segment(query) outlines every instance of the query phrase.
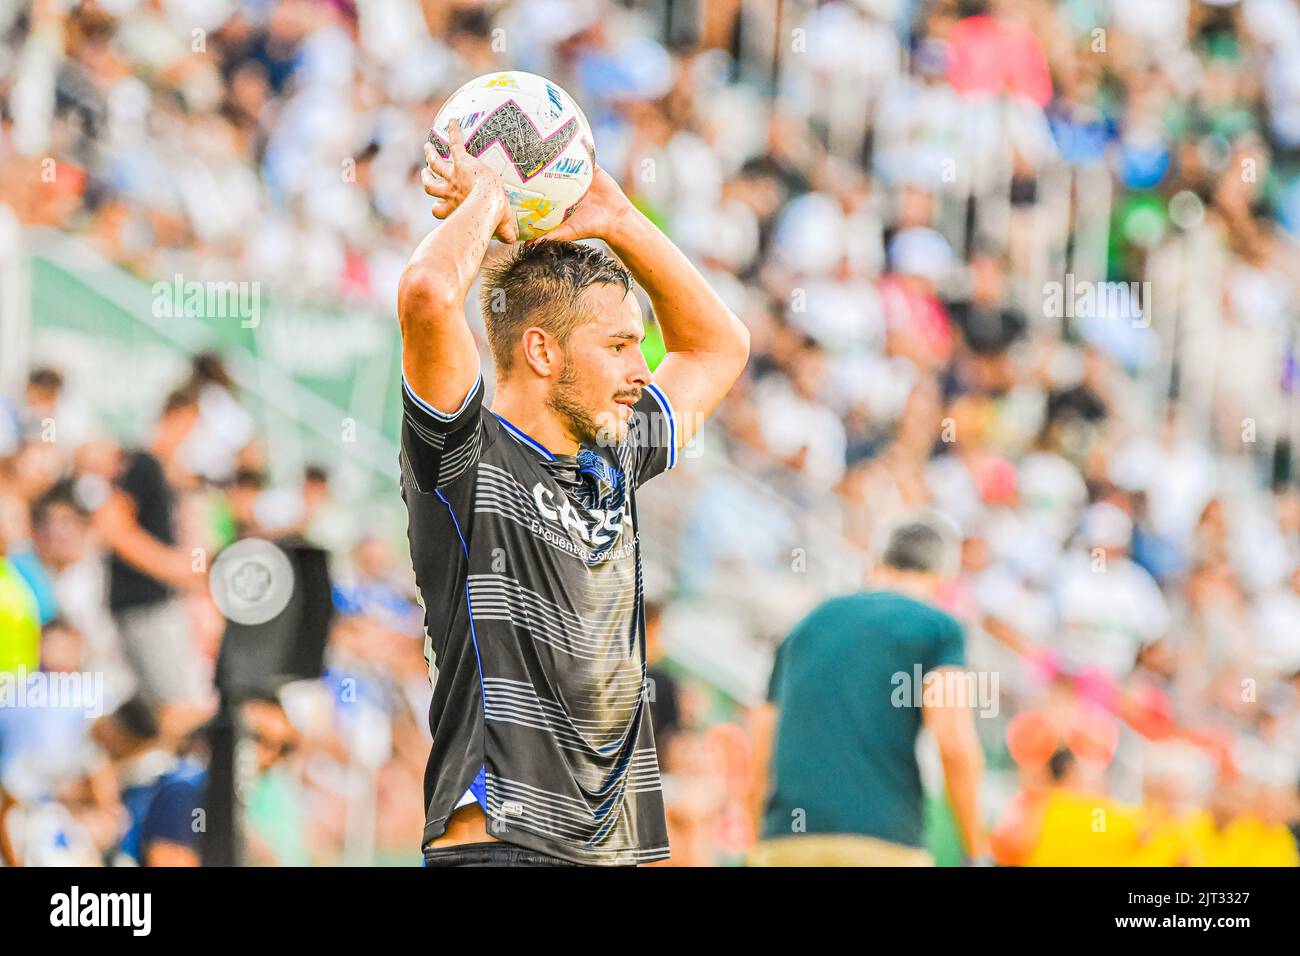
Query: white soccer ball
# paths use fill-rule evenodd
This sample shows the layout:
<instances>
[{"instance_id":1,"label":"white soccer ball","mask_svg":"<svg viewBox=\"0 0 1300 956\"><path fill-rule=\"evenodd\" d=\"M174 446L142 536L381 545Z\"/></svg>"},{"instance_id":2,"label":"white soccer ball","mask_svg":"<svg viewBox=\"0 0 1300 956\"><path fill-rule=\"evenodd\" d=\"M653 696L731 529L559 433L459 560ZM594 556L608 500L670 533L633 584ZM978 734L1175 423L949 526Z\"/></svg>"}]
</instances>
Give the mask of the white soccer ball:
<instances>
[{"instance_id":1,"label":"white soccer ball","mask_svg":"<svg viewBox=\"0 0 1300 956\"><path fill-rule=\"evenodd\" d=\"M467 153L477 157L501 175L510 204L514 211L521 241L547 233L568 218L586 194L594 175L595 143L587 119L570 95L546 78L525 72L511 71L483 75L464 84L440 107L428 139L444 159L449 155L449 125L453 118L459 119Z\"/></svg>"}]
</instances>

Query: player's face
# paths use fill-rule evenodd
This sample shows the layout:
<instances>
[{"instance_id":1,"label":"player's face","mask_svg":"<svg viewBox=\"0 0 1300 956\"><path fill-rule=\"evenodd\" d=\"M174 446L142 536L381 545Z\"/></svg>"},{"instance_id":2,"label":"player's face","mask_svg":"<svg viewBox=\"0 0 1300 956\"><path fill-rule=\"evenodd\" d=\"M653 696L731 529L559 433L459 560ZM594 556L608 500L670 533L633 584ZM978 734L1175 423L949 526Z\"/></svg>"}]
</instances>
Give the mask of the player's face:
<instances>
[{"instance_id":1,"label":"player's face","mask_svg":"<svg viewBox=\"0 0 1300 956\"><path fill-rule=\"evenodd\" d=\"M548 405L567 422L577 440L616 444L625 440L633 413L632 408L651 376L640 347L644 329L639 302L619 285L602 284L589 288L584 294L584 304L594 319L579 326L570 334L565 351L565 363L548 397Z\"/></svg>"}]
</instances>

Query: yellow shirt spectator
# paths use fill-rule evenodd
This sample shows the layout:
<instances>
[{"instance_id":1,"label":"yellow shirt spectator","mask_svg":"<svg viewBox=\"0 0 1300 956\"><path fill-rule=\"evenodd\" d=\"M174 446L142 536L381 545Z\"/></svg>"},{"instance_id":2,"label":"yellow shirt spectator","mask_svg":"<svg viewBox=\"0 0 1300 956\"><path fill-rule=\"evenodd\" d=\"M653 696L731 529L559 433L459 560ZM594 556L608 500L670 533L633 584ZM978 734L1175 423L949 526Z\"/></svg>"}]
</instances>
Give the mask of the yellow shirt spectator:
<instances>
[{"instance_id":1,"label":"yellow shirt spectator","mask_svg":"<svg viewBox=\"0 0 1300 956\"><path fill-rule=\"evenodd\" d=\"M1220 831L1210 826L1201 835L1193 865L1206 866L1267 866L1290 867L1300 866L1300 857L1294 837L1284 824L1269 825L1253 817L1240 817Z\"/></svg>"},{"instance_id":2,"label":"yellow shirt spectator","mask_svg":"<svg viewBox=\"0 0 1300 956\"><path fill-rule=\"evenodd\" d=\"M40 628L38 608L35 596L7 558L0 557L0 673L14 673L20 668L37 670L40 659Z\"/></svg>"},{"instance_id":3,"label":"yellow shirt spectator","mask_svg":"<svg viewBox=\"0 0 1300 956\"><path fill-rule=\"evenodd\" d=\"M1202 857L1214 831L1212 817L1204 809L1175 814L1161 808L1146 806L1139 812L1139 825L1141 833L1141 843L1134 857L1133 866L1170 867L1196 865L1196 861Z\"/></svg>"},{"instance_id":4,"label":"yellow shirt spectator","mask_svg":"<svg viewBox=\"0 0 1300 956\"><path fill-rule=\"evenodd\" d=\"M1136 808L1120 803L1102 795L1081 793L1055 788L1048 798L1037 845L1026 862L1028 866L1111 866L1132 865L1139 846L1138 814Z\"/></svg>"}]
</instances>

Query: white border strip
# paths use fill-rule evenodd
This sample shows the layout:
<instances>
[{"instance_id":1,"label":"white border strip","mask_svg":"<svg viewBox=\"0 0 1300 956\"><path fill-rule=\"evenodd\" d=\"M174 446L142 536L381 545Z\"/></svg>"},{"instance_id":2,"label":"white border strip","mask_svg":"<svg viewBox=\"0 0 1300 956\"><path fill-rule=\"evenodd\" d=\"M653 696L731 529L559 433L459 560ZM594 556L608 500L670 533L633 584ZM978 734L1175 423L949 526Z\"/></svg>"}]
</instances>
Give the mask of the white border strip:
<instances>
[{"instance_id":1,"label":"white border strip","mask_svg":"<svg viewBox=\"0 0 1300 956\"><path fill-rule=\"evenodd\" d=\"M482 386L482 374L480 368L473 386L466 396L461 405L455 412L447 413L440 411L418 396L410 386L403 371L402 378L403 389L416 405L426 412L443 422L451 422L463 413Z\"/></svg>"},{"instance_id":2,"label":"white border strip","mask_svg":"<svg viewBox=\"0 0 1300 956\"><path fill-rule=\"evenodd\" d=\"M653 395L668 419L669 423L669 449L667 470L671 470L676 465L678 452L677 443L677 424L675 414L667 396L659 386L651 382L644 387Z\"/></svg>"},{"instance_id":3,"label":"white border strip","mask_svg":"<svg viewBox=\"0 0 1300 956\"><path fill-rule=\"evenodd\" d=\"M550 461L555 461L556 457L545 447L501 416L493 413L510 434L522 443L543 455Z\"/></svg>"}]
</instances>

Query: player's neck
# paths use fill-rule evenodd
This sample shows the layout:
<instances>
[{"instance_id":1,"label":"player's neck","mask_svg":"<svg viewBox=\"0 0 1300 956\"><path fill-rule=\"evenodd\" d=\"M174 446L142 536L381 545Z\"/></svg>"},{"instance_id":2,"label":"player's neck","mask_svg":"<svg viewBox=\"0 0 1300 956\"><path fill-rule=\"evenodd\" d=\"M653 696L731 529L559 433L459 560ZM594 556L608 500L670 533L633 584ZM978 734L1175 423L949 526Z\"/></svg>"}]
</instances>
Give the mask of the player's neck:
<instances>
[{"instance_id":1,"label":"player's neck","mask_svg":"<svg viewBox=\"0 0 1300 956\"><path fill-rule=\"evenodd\" d=\"M562 419L546 404L544 397L502 383L498 388L491 406L491 411L540 444L553 455L575 455L579 449L579 443L570 433Z\"/></svg>"}]
</instances>

